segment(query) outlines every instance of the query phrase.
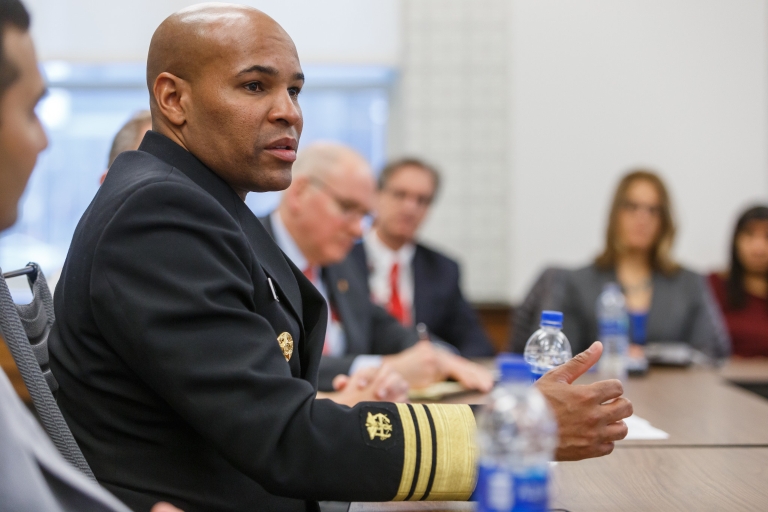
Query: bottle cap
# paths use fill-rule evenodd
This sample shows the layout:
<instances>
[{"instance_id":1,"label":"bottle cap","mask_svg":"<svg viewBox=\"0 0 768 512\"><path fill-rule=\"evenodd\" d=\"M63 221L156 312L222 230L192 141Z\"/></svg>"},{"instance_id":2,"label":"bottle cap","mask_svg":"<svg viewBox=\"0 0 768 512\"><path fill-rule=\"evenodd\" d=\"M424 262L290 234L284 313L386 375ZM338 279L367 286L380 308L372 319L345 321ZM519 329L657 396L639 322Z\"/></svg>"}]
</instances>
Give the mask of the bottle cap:
<instances>
[{"instance_id":1,"label":"bottle cap","mask_svg":"<svg viewBox=\"0 0 768 512\"><path fill-rule=\"evenodd\" d=\"M563 312L544 310L546 311L542 311L540 326L554 327L562 329L563 321Z\"/></svg>"},{"instance_id":2,"label":"bottle cap","mask_svg":"<svg viewBox=\"0 0 768 512\"><path fill-rule=\"evenodd\" d=\"M500 374L500 380L504 382L515 381L523 381L530 382L532 379L532 373L529 365L521 355L515 354L500 354L497 358L497 364Z\"/></svg>"}]
</instances>

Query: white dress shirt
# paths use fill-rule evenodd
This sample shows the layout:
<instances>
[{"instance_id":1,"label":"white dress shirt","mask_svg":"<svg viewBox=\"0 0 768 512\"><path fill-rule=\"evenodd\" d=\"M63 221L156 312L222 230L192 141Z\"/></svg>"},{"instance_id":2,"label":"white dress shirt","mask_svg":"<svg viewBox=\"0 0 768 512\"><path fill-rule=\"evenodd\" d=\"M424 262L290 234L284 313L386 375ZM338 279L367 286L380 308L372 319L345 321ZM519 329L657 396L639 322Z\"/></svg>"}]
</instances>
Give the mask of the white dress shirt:
<instances>
[{"instance_id":1,"label":"white dress shirt","mask_svg":"<svg viewBox=\"0 0 768 512\"><path fill-rule=\"evenodd\" d=\"M389 303L392 292L390 276L394 264L399 263L398 285L400 300L406 310L410 312L410 317L413 322L414 316L413 302L414 298L414 280L412 263L416 248L413 243L408 243L396 251L390 248L382 242L374 227L364 236L363 240L369 271L369 283L373 301L386 309Z\"/></svg>"}]
</instances>

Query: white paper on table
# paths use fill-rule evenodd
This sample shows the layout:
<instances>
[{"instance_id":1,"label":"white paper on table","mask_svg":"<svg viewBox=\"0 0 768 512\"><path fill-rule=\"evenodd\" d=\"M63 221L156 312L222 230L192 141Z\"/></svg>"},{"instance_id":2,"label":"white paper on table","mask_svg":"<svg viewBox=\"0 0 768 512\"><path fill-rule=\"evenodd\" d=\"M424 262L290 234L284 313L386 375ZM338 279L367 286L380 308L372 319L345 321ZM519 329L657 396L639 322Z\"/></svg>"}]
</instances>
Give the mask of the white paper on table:
<instances>
[{"instance_id":1,"label":"white paper on table","mask_svg":"<svg viewBox=\"0 0 768 512\"><path fill-rule=\"evenodd\" d=\"M628 433L624 440L655 440L668 439L670 435L664 431L653 426L646 420L634 414L623 421L627 424L628 429Z\"/></svg>"}]
</instances>

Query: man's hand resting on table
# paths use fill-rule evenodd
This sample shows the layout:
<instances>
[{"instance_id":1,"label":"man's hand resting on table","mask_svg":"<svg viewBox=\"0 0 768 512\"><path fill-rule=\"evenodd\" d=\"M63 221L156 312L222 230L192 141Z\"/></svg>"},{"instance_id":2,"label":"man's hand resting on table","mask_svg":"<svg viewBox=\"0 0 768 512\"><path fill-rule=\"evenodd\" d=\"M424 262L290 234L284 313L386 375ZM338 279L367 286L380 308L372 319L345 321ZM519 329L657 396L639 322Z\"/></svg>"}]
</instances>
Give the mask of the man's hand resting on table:
<instances>
[{"instance_id":1,"label":"man's hand resting on table","mask_svg":"<svg viewBox=\"0 0 768 512\"><path fill-rule=\"evenodd\" d=\"M412 347L397 354L385 356L384 361L401 374L411 387L417 389L426 387L434 383L443 381L449 378L456 380L466 388L483 392L488 392L493 386L493 376L487 369L464 358L437 347L429 341L419 341Z\"/></svg>"},{"instance_id":2,"label":"man's hand resting on table","mask_svg":"<svg viewBox=\"0 0 768 512\"><path fill-rule=\"evenodd\" d=\"M328 398L338 403L351 406L363 401L408 402L408 384L401 375L386 363L377 368L372 367L359 370L351 376L343 375L338 375L333 381L334 392L326 393L318 393L318 398Z\"/></svg>"},{"instance_id":3,"label":"man's hand resting on table","mask_svg":"<svg viewBox=\"0 0 768 512\"><path fill-rule=\"evenodd\" d=\"M632 403L622 396L623 386L619 380L606 380L587 385L573 385L572 383L598 361L602 352L602 344L596 341L589 348L566 363L548 372L537 381L536 385L552 406L558 424L559 444L555 454L556 459L562 461L578 460L606 455L614 450L614 442L623 439L627 434L627 426L622 420L633 413Z\"/></svg>"},{"instance_id":4,"label":"man's hand resting on table","mask_svg":"<svg viewBox=\"0 0 768 512\"><path fill-rule=\"evenodd\" d=\"M161 502L154 505L150 512L183 512L182 510L177 508L170 504L165 502Z\"/></svg>"}]
</instances>

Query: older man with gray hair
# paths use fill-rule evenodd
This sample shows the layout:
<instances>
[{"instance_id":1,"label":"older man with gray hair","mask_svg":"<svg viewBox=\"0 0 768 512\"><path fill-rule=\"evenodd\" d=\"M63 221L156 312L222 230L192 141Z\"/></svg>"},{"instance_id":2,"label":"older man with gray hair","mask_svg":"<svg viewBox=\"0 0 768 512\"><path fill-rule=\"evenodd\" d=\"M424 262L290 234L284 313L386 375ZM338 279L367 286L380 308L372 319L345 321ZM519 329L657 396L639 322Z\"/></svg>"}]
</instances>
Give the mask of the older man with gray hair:
<instances>
[{"instance_id":1,"label":"older man with gray hair","mask_svg":"<svg viewBox=\"0 0 768 512\"><path fill-rule=\"evenodd\" d=\"M287 189L277 210L262 222L286 255L301 269L327 301L329 314L328 325L320 368L319 389L332 390L332 381L339 375L351 375L364 368L377 367L385 363L401 374L412 387L419 388L453 377L470 389L488 391L494 382L486 369L425 340L420 340L415 330L406 328L380 307L372 303L366 277L360 273L353 260L347 258L354 244L363 235L361 221L373 207L375 184L371 168L363 157L351 148L335 143L317 143L304 150L294 164L292 185Z\"/></svg>"}]
</instances>

